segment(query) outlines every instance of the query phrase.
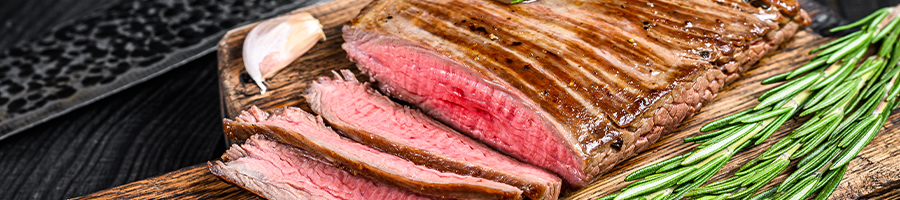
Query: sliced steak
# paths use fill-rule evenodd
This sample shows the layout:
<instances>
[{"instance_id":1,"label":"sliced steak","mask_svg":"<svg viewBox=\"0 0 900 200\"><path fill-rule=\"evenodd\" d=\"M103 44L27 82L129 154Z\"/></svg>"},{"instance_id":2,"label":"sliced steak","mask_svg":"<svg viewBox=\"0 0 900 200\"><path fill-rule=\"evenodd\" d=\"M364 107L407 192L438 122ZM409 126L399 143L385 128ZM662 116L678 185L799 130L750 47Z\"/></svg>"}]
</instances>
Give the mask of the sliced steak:
<instances>
[{"instance_id":1,"label":"sliced steak","mask_svg":"<svg viewBox=\"0 0 900 200\"><path fill-rule=\"evenodd\" d=\"M616 164L644 149L712 99L720 88L808 23L809 19L794 0L653 0L645 1L623 0L597 1L567 0L540 0L532 3L509 5L496 1L470 0L375 0L343 29L344 48L362 71L370 76L384 93L419 107L428 114L456 129L521 160L555 172L574 187L579 187Z\"/></svg>"},{"instance_id":2,"label":"sliced steak","mask_svg":"<svg viewBox=\"0 0 900 200\"><path fill-rule=\"evenodd\" d=\"M295 146L320 156L334 165L346 170L352 174L357 174L404 189L441 198L464 199L521 199L522 191L509 185L485 179L442 172L418 165L396 156L381 152L373 148L342 137L332 130L324 125L321 118L312 115L298 108L291 107L275 110L271 115L255 107L243 112L235 121L224 119L224 127L226 136L235 140L244 140L255 134L260 134L279 142Z\"/></svg>"},{"instance_id":3,"label":"sliced steak","mask_svg":"<svg viewBox=\"0 0 900 200\"><path fill-rule=\"evenodd\" d=\"M397 199L430 199L380 182L353 175L332 165L326 161L319 159L305 151L269 140L260 135L254 135L242 145L234 145L222 155L222 160L208 162L209 169L214 175L268 199Z\"/></svg>"},{"instance_id":4,"label":"sliced steak","mask_svg":"<svg viewBox=\"0 0 900 200\"><path fill-rule=\"evenodd\" d=\"M401 157L418 164L442 171L484 178L515 186L524 191L526 196L532 199L557 199L560 191L561 181L558 177L542 169L520 162L501 154L478 142L430 118L419 111L398 104L374 90L367 84L360 83L349 70L342 70L340 75L335 72L335 79L323 77L310 85L305 97L311 108L326 120L334 128L355 140L378 149Z\"/></svg>"}]
</instances>

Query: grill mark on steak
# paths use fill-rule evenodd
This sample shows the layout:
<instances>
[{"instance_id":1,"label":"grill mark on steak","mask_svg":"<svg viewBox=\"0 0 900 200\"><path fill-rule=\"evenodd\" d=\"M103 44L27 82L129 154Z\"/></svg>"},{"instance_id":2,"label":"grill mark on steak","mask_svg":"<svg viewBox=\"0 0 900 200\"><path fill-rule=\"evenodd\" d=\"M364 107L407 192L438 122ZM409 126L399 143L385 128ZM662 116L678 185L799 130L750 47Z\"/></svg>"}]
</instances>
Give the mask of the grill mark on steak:
<instances>
[{"instance_id":1,"label":"grill mark on steak","mask_svg":"<svg viewBox=\"0 0 900 200\"><path fill-rule=\"evenodd\" d=\"M474 8L478 9L485 9L480 12L465 12L459 13L440 8L444 6L459 7L461 2L450 2L446 5L432 5L426 2L421 4L424 10L432 12L437 16L453 16L445 21L466 20L468 26L483 27L492 27L489 31L502 41L509 38L521 44L513 47L505 46L497 42L489 42L473 46L481 49L468 49L469 57L494 59L512 56L514 60L518 60L526 65L532 66L534 70L524 71L515 65L509 66L499 62L492 62L486 68L502 77L512 77L508 80L523 80L516 83L528 88L533 95L540 92L547 91L543 98L567 109L585 109L589 112L594 113L600 112L597 107L603 105L590 104L585 96L575 91L588 84L569 85L575 81L582 82L586 79L571 71L581 71L585 74L590 74L580 66L588 64L583 62L576 62L570 59L564 59L555 54L555 49L562 49L566 47L555 41L530 40L521 36L524 35L546 37L553 37L554 33L529 25L538 23L536 17L553 17L551 16L531 16L522 10L514 15L497 16L493 14L503 13L503 9ZM455 43L465 43L480 44L483 39L471 36L456 30L464 30L441 25L445 20L433 17L422 21L435 24L421 24L422 29ZM516 23L529 28L518 29L506 27L507 23ZM579 51L572 54L585 55L587 51ZM543 80L528 82L529 77ZM531 63L545 63L541 65L528 65ZM524 30L528 32L520 35L519 30ZM572 98L563 100L558 97L570 97ZM527 22L517 22L518 19ZM581 108L574 104L580 104ZM596 78L591 80L600 80Z\"/></svg>"},{"instance_id":2,"label":"grill mark on steak","mask_svg":"<svg viewBox=\"0 0 900 200\"><path fill-rule=\"evenodd\" d=\"M333 127L350 138L385 152L393 154L418 164L442 171L483 178L513 185L523 190L529 199L557 199L560 191L561 179L541 169L515 160L499 153L480 143L449 128L418 111L398 104L369 87L368 83L360 83L349 70L341 70L341 74L335 73L335 78L323 77L311 84L304 96L312 109L321 116Z\"/></svg>"},{"instance_id":3,"label":"grill mark on steak","mask_svg":"<svg viewBox=\"0 0 900 200\"><path fill-rule=\"evenodd\" d=\"M303 150L269 140L260 135L254 135L241 145L235 144L223 154L221 160L207 162L210 172L226 181L239 186L268 199L424 199L430 199L411 192L351 174L330 164Z\"/></svg>"},{"instance_id":4,"label":"grill mark on steak","mask_svg":"<svg viewBox=\"0 0 900 200\"><path fill-rule=\"evenodd\" d=\"M617 64L595 65L609 59L585 56L592 59L577 63L569 63L558 56L545 53L558 49L566 49L571 51L566 54L581 57L576 55L593 55L597 51L589 50L610 45L615 54L637 55L638 51L624 51L630 49L639 49L645 52L666 50L664 48L642 49L649 42L640 42L641 46L626 42L630 37L619 33L626 31L617 29L611 25L600 27L591 27L593 31L577 31L572 34L582 34L566 37L564 41L515 38L520 35L537 36L548 38L562 34L546 31L546 27L535 26L541 22L535 18L569 19L567 16L552 12L528 13L524 10L517 10L514 16L523 16L529 20L520 22L489 14L499 9L486 10L477 16L471 12L456 13L451 9L441 9L445 6L461 7L463 3L452 1L444 5L431 5L436 3L422 2L415 5L423 8L413 7L399 12L404 18L420 19L404 25L419 27L429 33L465 48L466 57L476 58L477 65L485 65L484 69L501 77L505 77L515 85L530 88L531 92L522 90L528 96L535 97L537 93L548 90L552 94L542 97L543 101L537 101L553 106L562 106L562 110L586 110L585 112L598 113L597 107L601 107L602 112L613 114L612 118L621 126L627 125L635 117L633 113L645 110L651 102L643 102L643 100L654 99L659 93L638 94L644 91L631 85L644 83L639 79L609 73L619 71L632 71L617 66L642 66L646 63L653 63L654 67L676 65L670 61L657 60L632 62L625 64ZM502 40L513 37L525 44L514 48L499 47L496 42L482 42L484 38L466 31L472 29L465 26L488 27L496 27L488 30ZM544 63L532 66L536 69L526 76L520 74L518 67L511 67L493 60L503 60L504 55L517 55L512 60L524 60L524 63ZM696 62L677 64L682 67L672 70L657 70L657 72L667 72L672 78L655 77L661 80L675 80L693 72L697 66L705 66ZM597 66L591 71L599 71L608 75L601 77L587 78L593 80L612 80L621 79L621 81L609 81L605 84L594 86L577 75L592 76L581 67ZM572 87L582 88L580 91L594 98L614 100L613 102L594 101L590 103L586 102L585 96L572 92ZM576 29L575 22L567 23L552 21L553 25L562 29ZM531 32L524 34L515 34L521 26L511 27L503 25L510 23L520 24ZM447 25L451 22L465 20L468 25L464 26L458 23L456 30ZM624 39L610 40L591 40L591 38L601 38L609 35ZM647 86L660 89L672 85L667 83L658 83ZM587 40L597 47L591 47L584 42L569 42L580 38ZM597 24L598 20L587 22L577 22L586 26ZM527 81L529 76L536 79L553 81ZM444 18L419 14L429 12ZM562 113L557 113L561 119L569 118ZM687 61L700 60L698 55ZM594 91L615 91L613 92L592 92ZM571 73L579 70L583 73ZM583 4L586 7L594 4ZM605 34L595 34L601 31ZM683 33L692 33L682 30ZM476 50L471 47L481 48Z\"/></svg>"},{"instance_id":5,"label":"grill mark on steak","mask_svg":"<svg viewBox=\"0 0 900 200\"><path fill-rule=\"evenodd\" d=\"M567 73L558 68L544 67L547 65L532 65L528 64L532 69L525 71L523 67L520 71L515 65L505 65L499 62L481 61L485 68L492 70L502 77L512 77L510 80L530 89L525 95L541 98L548 102L567 110L574 110L579 108L576 104L580 103L583 105L587 104L585 97L579 95L569 96L577 94L562 80L575 80L574 73ZM466 49L466 52L472 52L464 56L482 58L501 58L512 55L514 57L506 59L517 60L523 63L530 63L543 62L553 66L566 66L567 64L562 62L556 57L543 56L544 53L539 51L541 47L533 41L523 40L519 46L514 50L506 49L489 42L479 46L484 53L475 53L479 50L471 49ZM455 32L460 29L447 28L439 24L425 24L423 29L432 32L444 33L439 36L449 41L461 41L473 37L464 33ZM599 112L597 108L591 107L587 108L591 113L595 113ZM531 79L539 79L542 81L530 82L524 81ZM516 50L527 52L522 54L511 53L518 51ZM430 19L429 21L439 21L439 19ZM559 97L572 97L569 99L563 99ZM492 73L490 72L479 72L482 73ZM504 35L502 37L508 37Z\"/></svg>"},{"instance_id":6,"label":"grill mark on steak","mask_svg":"<svg viewBox=\"0 0 900 200\"><path fill-rule=\"evenodd\" d=\"M524 80L524 77L531 77L542 80L555 79L547 75L546 69L529 67L530 70L517 71L510 69L519 66L530 66L527 61L537 53L539 55L542 53L533 51L522 54L502 54L498 52L510 52L512 51L496 45L486 45L493 43L480 44L468 40L475 37L488 37L488 35L474 34L470 32L465 32L466 29L472 30L490 25L478 23L478 20L471 16L467 16L463 13L458 17L452 20L445 21L428 15L423 16L416 13L426 12L425 8L438 12L442 11L437 7L428 7L421 9L417 7L406 9L398 12L408 18L420 17L423 19L416 24L407 24L405 25L422 27L429 32L436 33L443 33L436 36L444 40L456 43L479 45L485 49L484 56L478 54L464 55L480 59L495 60L508 60L506 64L496 62L485 63L488 68L496 69L502 76L515 77L513 80ZM557 81L551 82L546 82L530 83L523 81L516 82L530 89L535 96L540 92L540 88L552 88ZM517 49L527 51L539 48L528 40L519 38L512 43ZM516 35L502 32L504 30L492 30L492 32L499 34L498 38L502 41ZM467 52L473 52L477 49L472 49L465 45L457 46ZM454 21L461 21L455 24L457 28L453 28L450 23ZM421 6L428 6L428 2L422 2Z\"/></svg>"},{"instance_id":7,"label":"grill mark on steak","mask_svg":"<svg viewBox=\"0 0 900 200\"><path fill-rule=\"evenodd\" d=\"M644 148L713 98L719 88L806 23L809 17L796 7L796 2L771 0L755 5L737 0L654 0L648 1L626 0L601 1L545 0L527 4L507 5L489 1L465 0L379 0L372 3L344 29L345 49L362 70L370 75L385 93L416 105L445 123L515 157L555 172L576 187L625 158ZM522 111L513 118L538 120L521 129L505 128L515 123L503 122L510 106ZM488 88L491 95L478 95L477 91L461 94L420 89L432 87L459 88ZM544 138L561 141L521 141L530 138ZM622 140L620 150L611 147L613 141ZM404 53L404 58L389 58L397 52ZM523 151L522 148L535 148L541 151ZM391 20L380 20L391 15ZM769 8L756 8L767 4Z\"/></svg>"},{"instance_id":8,"label":"grill mark on steak","mask_svg":"<svg viewBox=\"0 0 900 200\"><path fill-rule=\"evenodd\" d=\"M227 137L238 141L247 139L256 134L260 134L279 142L298 147L317 155L346 171L417 193L443 198L462 199L521 199L522 191L514 187L489 180L450 173L440 172L408 161L342 137L332 130L324 125L321 118L312 115L296 107L290 107L274 110L271 114L263 111L254 106L249 110L244 112L235 120L223 119L223 126Z\"/></svg>"}]
</instances>

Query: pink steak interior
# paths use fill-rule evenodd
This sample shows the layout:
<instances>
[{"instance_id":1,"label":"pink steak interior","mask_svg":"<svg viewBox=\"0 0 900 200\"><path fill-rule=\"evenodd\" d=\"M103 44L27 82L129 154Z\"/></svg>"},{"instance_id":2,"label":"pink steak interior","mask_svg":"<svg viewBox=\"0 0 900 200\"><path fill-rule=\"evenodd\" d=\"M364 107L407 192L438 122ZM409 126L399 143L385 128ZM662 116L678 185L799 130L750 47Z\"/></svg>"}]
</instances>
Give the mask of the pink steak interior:
<instances>
[{"instance_id":1,"label":"pink steak interior","mask_svg":"<svg viewBox=\"0 0 900 200\"><path fill-rule=\"evenodd\" d=\"M465 133L486 143L494 148L527 162L555 172L575 186L582 186L586 180L580 160L549 123L545 122L535 110L528 107L518 98L512 95L515 90L502 88L494 84L490 84L483 78L458 63L432 51L411 45L407 45L385 37L381 37L365 42L351 41L344 45L349 55L359 63L361 68L380 84L382 90L395 97L418 106L436 118Z\"/></svg>"},{"instance_id":2,"label":"pink steak interior","mask_svg":"<svg viewBox=\"0 0 900 200\"><path fill-rule=\"evenodd\" d=\"M241 183L244 187L249 188L259 194L263 194L268 198L311 198L315 197L337 199L426 199L409 192L352 174L315 158L307 152L289 146L265 139L257 135L239 147L234 145L225 155L234 155L231 161L223 162L216 161L213 167L214 172L220 172L220 174L231 174L232 181Z\"/></svg>"},{"instance_id":3,"label":"pink steak interior","mask_svg":"<svg viewBox=\"0 0 900 200\"><path fill-rule=\"evenodd\" d=\"M377 135L405 145L422 148L437 154L470 162L518 174L526 174L533 177L539 177L546 181L558 180L555 176L528 164L517 162L490 149L480 145L464 136L459 135L418 112L408 112L387 98L374 93L367 92L368 86L356 82L352 83L345 82L322 85L319 91L322 96L322 101L331 104L326 112L332 113L337 117L355 127L366 127L367 131L373 132Z\"/></svg>"}]
</instances>

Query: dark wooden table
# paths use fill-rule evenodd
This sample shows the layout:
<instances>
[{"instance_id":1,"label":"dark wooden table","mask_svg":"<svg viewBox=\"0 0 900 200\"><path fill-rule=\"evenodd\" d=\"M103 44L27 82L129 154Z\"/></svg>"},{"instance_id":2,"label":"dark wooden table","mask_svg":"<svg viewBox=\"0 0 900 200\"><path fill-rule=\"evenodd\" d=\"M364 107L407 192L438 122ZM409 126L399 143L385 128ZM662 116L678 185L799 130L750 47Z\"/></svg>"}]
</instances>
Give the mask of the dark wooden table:
<instances>
[{"instance_id":1,"label":"dark wooden table","mask_svg":"<svg viewBox=\"0 0 900 200\"><path fill-rule=\"evenodd\" d=\"M60 199L81 196L104 189L155 176L217 158L225 149L220 118L215 55L210 54L165 74L20 133L0 142L0 199ZM0 0L0 49L5 49L17 42L28 42L29 38L49 30L52 26L71 18L83 15L105 4L118 2L113 0Z\"/></svg>"},{"instance_id":2,"label":"dark wooden table","mask_svg":"<svg viewBox=\"0 0 900 200\"><path fill-rule=\"evenodd\" d=\"M216 71L216 57L210 54L151 80L39 125L0 142L0 199L60 199L81 196L104 189L147 178L217 158L225 149L221 126ZM112 0L9 0L0 2L0 51L18 42L29 42L33 37L68 19L86 14L105 4L119 2ZM817 0L851 20L860 18L880 7L896 5L900 0Z\"/></svg>"}]
</instances>

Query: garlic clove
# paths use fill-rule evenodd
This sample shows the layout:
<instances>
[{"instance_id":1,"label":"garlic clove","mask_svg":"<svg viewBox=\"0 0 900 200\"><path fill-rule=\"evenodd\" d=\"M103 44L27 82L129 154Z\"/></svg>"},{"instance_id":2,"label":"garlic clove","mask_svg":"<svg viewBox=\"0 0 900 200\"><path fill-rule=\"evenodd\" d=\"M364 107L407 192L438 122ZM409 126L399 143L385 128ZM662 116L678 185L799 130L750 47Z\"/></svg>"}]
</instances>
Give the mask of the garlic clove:
<instances>
[{"instance_id":1,"label":"garlic clove","mask_svg":"<svg viewBox=\"0 0 900 200\"><path fill-rule=\"evenodd\" d=\"M264 94L267 90L264 84L265 79L273 76L279 71L291 63L314 46L319 39L324 40L325 36L319 21L307 13L298 13L290 15L274 18L261 22L248 33L243 44L243 56L245 68L250 76L261 89L261 94Z\"/></svg>"}]
</instances>

